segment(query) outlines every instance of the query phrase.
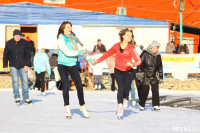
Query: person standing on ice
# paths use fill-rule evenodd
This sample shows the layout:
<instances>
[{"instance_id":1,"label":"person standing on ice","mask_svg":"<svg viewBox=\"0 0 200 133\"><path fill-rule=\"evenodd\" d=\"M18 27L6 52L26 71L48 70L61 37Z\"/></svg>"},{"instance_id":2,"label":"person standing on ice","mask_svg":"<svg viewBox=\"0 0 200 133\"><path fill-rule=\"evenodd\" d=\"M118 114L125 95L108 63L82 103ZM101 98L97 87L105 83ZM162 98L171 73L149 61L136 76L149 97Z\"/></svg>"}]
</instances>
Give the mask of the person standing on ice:
<instances>
[{"instance_id":1,"label":"person standing on ice","mask_svg":"<svg viewBox=\"0 0 200 133\"><path fill-rule=\"evenodd\" d=\"M98 63L100 64L95 65L93 68L94 84L94 90L99 90L97 89L101 90L102 88L102 82L103 68L102 63ZM99 48L98 50L97 48L96 53L93 57L93 59L97 59L103 55L102 53L101 55Z\"/></svg>"},{"instance_id":2,"label":"person standing on ice","mask_svg":"<svg viewBox=\"0 0 200 133\"><path fill-rule=\"evenodd\" d=\"M48 56L45 52L45 49L43 48L41 48L39 52L35 55L33 61L34 67L36 78L36 80L35 87L39 89L40 91L41 89L41 93L44 97L46 95L45 90L45 84L44 79L46 76L45 77L46 69L47 67L49 78L51 77L51 70L49 62Z\"/></svg>"},{"instance_id":3,"label":"person standing on ice","mask_svg":"<svg viewBox=\"0 0 200 133\"><path fill-rule=\"evenodd\" d=\"M123 104L123 100L124 100L128 97L131 86L132 78L133 74L132 73L132 68L141 64L141 61L139 55L136 53L135 48L130 42L131 42L133 37L133 33L132 30L130 30L126 28L126 29L121 30L119 34L120 38L120 42L115 44L114 45L114 46L110 49L101 57L97 60L93 60L89 61L94 65L101 62L111 56L116 53L115 64L115 75L118 86L118 90L117 99L118 102L117 115L120 120L123 115L124 108ZM134 61L136 62L132 62L132 58Z\"/></svg>"},{"instance_id":4,"label":"person standing on ice","mask_svg":"<svg viewBox=\"0 0 200 133\"><path fill-rule=\"evenodd\" d=\"M27 105L32 105L32 101L29 98L28 76L28 71L31 57L29 48L27 40L21 39L21 31L16 29L13 33L13 38L10 40L6 42L6 45L4 50L3 63L4 72L8 72L8 60L12 79L13 92L15 100L18 106L20 103L19 84L19 74L21 79L22 85L22 93L23 99Z\"/></svg>"},{"instance_id":5,"label":"person standing on ice","mask_svg":"<svg viewBox=\"0 0 200 133\"><path fill-rule=\"evenodd\" d=\"M159 52L160 43L156 41L153 41L147 48L147 49L143 51L140 57L141 57L142 64L141 65L137 67L136 77L141 83L140 93L139 100L139 106L140 110L144 110L146 101L149 93L149 85L151 85L152 97L152 104L155 110L160 110L159 93L159 83L162 83L163 81L163 69L161 56Z\"/></svg>"},{"instance_id":6,"label":"person standing on ice","mask_svg":"<svg viewBox=\"0 0 200 133\"><path fill-rule=\"evenodd\" d=\"M68 21L65 21L60 25L57 36L58 42L58 47L59 51L58 56L58 69L61 79L63 87L63 94L64 102L66 117L70 118L71 116L70 106L69 101L69 85L67 72L68 74L68 71L71 77L74 82L77 89L77 93L79 101L80 107L80 109L84 116L88 118L89 116L89 114L87 110L85 105L83 88L81 79L77 66L77 57L78 55L82 55L87 53L87 51L86 49L82 50L79 50L78 45L79 43L80 45L82 44L72 31L72 23Z\"/></svg>"}]
</instances>

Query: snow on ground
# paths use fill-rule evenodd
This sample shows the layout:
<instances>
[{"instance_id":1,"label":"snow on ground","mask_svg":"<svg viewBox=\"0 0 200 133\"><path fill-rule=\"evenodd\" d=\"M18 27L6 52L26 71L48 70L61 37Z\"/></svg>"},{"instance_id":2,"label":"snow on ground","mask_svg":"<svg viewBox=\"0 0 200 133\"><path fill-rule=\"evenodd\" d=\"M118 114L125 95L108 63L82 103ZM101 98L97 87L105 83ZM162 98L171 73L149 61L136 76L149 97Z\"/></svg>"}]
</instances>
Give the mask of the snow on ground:
<instances>
[{"instance_id":1,"label":"snow on ground","mask_svg":"<svg viewBox=\"0 0 200 133\"><path fill-rule=\"evenodd\" d=\"M13 95L11 90L0 90L0 133L61 133L65 132L70 133L120 133L141 133L145 132L152 133L159 133L182 132L200 132L200 127L199 123L200 117L200 111L180 108L176 108L162 107L160 111L153 111L152 107L148 105L144 111L139 111L138 106L134 109L129 102L129 107L125 109L124 116L124 120L118 120L116 114L117 105L116 102L116 92L95 92L91 92L85 91L85 96L86 106L89 112L91 117L89 119L85 118L81 113L79 109L78 100L76 92L70 92L70 103L72 114L72 119L69 120L65 118L64 108L63 103L62 92L58 91L49 91L46 96L40 95L40 92L30 91L30 97L33 101L33 106L27 106L22 102L20 106L17 106L14 101ZM167 95L194 96L196 97L200 96L200 92L186 92L161 90L159 95Z\"/></svg>"}]
</instances>

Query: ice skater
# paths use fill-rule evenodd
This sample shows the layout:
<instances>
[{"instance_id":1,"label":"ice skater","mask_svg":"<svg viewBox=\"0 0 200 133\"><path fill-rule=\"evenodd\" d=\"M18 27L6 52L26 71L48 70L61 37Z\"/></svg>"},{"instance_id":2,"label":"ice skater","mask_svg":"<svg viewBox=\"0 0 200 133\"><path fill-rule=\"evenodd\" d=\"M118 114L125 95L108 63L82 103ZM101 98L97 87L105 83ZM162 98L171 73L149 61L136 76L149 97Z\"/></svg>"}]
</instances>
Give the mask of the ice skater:
<instances>
[{"instance_id":1,"label":"ice skater","mask_svg":"<svg viewBox=\"0 0 200 133\"><path fill-rule=\"evenodd\" d=\"M110 49L101 57L97 60L92 60L91 63L92 64L94 65L101 62L111 56L116 53L115 64L115 75L118 86L118 90L117 99L118 102L117 113L118 118L121 119L123 115L124 108L123 104L123 100L127 98L128 97L131 86L132 78L133 74L132 73L132 68L141 64L141 61L139 56L136 52L134 46L130 43L133 37L133 33L132 30L130 30L126 28L126 29L121 30L119 34L120 38L120 42L113 45L111 49ZM134 59L134 62L132 62L132 59Z\"/></svg>"},{"instance_id":2,"label":"ice skater","mask_svg":"<svg viewBox=\"0 0 200 133\"><path fill-rule=\"evenodd\" d=\"M48 71L49 79L51 76L51 70L49 62L48 56L45 52L45 49L43 48L41 48L39 52L34 56L34 61L33 59L34 68L36 77L35 90L37 87L40 91L41 89L41 93L44 97L46 95L45 90L45 83L44 81L46 77L45 72L46 74L46 67Z\"/></svg>"},{"instance_id":3,"label":"ice skater","mask_svg":"<svg viewBox=\"0 0 200 133\"><path fill-rule=\"evenodd\" d=\"M83 88L81 79L77 66L77 57L78 55L82 55L87 53L87 49L81 50L78 49L78 44L82 44L72 31L72 23L68 21L65 21L60 25L57 36L58 42L58 47L59 51L58 56L58 69L61 79L63 87L63 95L65 110L66 117L69 118L71 117L71 113L69 101L69 84L67 72L68 74L68 71L71 77L74 82L77 89L77 93L79 101L80 107L80 109L84 116L88 118L89 116L89 114L87 110L85 105Z\"/></svg>"},{"instance_id":4,"label":"ice skater","mask_svg":"<svg viewBox=\"0 0 200 133\"><path fill-rule=\"evenodd\" d=\"M149 93L149 85L151 85L152 97L152 104L155 110L160 110L159 93L159 83L162 83L163 81L163 72L162 61L161 56L159 52L159 48L161 45L157 41L153 41L147 48L147 49L143 51L140 57L141 57L142 64L141 65L137 67L136 78L141 82L140 91L139 102L139 106L140 110L144 110L146 101Z\"/></svg>"}]
</instances>

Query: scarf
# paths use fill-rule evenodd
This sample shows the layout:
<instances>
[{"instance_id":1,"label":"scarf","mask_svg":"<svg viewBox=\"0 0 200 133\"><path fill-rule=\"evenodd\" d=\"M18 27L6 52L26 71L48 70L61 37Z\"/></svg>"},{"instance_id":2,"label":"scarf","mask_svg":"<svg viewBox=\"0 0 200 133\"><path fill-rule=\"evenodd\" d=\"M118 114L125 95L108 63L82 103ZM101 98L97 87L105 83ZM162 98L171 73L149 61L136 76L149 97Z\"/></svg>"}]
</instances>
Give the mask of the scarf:
<instances>
[{"instance_id":1,"label":"scarf","mask_svg":"<svg viewBox=\"0 0 200 133\"><path fill-rule=\"evenodd\" d=\"M66 35L66 37L68 37L73 47L77 47L76 46L72 40L72 39L77 43L79 43L82 47L83 45L77 37L70 35Z\"/></svg>"}]
</instances>

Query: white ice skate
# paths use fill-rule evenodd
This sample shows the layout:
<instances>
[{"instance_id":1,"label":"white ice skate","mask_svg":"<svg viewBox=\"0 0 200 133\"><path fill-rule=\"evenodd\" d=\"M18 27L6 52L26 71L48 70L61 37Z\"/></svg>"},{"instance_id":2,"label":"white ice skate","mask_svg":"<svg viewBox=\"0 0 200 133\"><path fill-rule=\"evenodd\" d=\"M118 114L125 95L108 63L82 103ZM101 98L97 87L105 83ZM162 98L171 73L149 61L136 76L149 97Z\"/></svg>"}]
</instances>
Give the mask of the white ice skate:
<instances>
[{"instance_id":1,"label":"white ice skate","mask_svg":"<svg viewBox=\"0 0 200 133\"><path fill-rule=\"evenodd\" d=\"M145 108L139 105L140 112L141 111L145 110L143 109Z\"/></svg>"},{"instance_id":2,"label":"white ice skate","mask_svg":"<svg viewBox=\"0 0 200 133\"><path fill-rule=\"evenodd\" d=\"M158 106L154 106L154 110L158 111L159 109L160 111L160 107Z\"/></svg>"},{"instance_id":3,"label":"white ice skate","mask_svg":"<svg viewBox=\"0 0 200 133\"><path fill-rule=\"evenodd\" d=\"M32 101L30 99L26 99L25 102L25 104L31 106L32 105Z\"/></svg>"},{"instance_id":4,"label":"white ice skate","mask_svg":"<svg viewBox=\"0 0 200 133\"><path fill-rule=\"evenodd\" d=\"M18 107L20 104L20 98L16 98L15 101Z\"/></svg>"},{"instance_id":5,"label":"white ice skate","mask_svg":"<svg viewBox=\"0 0 200 133\"><path fill-rule=\"evenodd\" d=\"M136 101L132 101L133 108L134 107L136 106Z\"/></svg>"},{"instance_id":6,"label":"white ice skate","mask_svg":"<svg viewBox=\"0 0 200 133\"><path fill-rule=\"evenodd\" d=\"M127 108L128 106L128 100L124 98L123 100L123 104L124 108Z\"/></svg>"},{"instance_id":7,"label":"white ice skate","mask_svg":"<svg viewBox=\"0 0 200 133\"><path fill-rule=\"evenodd\" d=\"M121 120L123 116L124 106L122 104L118 104L117 111L117 116L119 120Z\"/></svg>"},{"instance_id":8,"label":"white ice skate","mask_svg":"<svg viewBox=\"0 0 200 133\"><path fill-rule=\"evenodd\" d=\"M65 107L65 114L67 119L71 119L71 114L72 116L71 112L70 107L71 106L67 105Z\"/></svg>"},{"instance_id":9,"label":"white ice skate","mask_svg":"<svg viewBox=\"0 0 200 133\"><path fill-rule=\"evenodd\" d=\"M42 92L41 95L46 96L46 93L44 92Z\"/></svg>"},{"instance_id":10,"label":"white ice skate","mask_svg":"<svg viewBox=\"0 0 200 133\"><path fill-rule=\"evenodd\" d=\"M87 110L86 109L85 104L81 106L80 105L80 110L86 118L89 118L90 116Z\"/></svg>"}]
</instances>

